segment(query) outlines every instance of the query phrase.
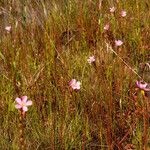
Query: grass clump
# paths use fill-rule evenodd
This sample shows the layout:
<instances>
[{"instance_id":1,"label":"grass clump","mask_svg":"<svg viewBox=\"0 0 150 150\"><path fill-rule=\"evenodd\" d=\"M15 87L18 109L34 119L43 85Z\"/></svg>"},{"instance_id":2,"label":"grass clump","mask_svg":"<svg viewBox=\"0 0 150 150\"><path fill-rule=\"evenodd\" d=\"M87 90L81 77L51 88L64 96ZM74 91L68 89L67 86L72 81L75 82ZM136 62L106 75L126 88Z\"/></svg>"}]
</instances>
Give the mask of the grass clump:
<instances>
[{"instance_id":1,"label":"grass clump","mask_svg":"<svg viewBox=\"0 0 150 150\"><path fill-rule=\"evenodd\" d=\"M139 79L149 83L149 55L149 46L150 16L149 12L150 8L148 1L133 0L121 1L72 0L54 1L21 0L19 1L0 1L0 34L0 78L1 82L0 91L0 95L1 99L0 104L0 149L19 149L19 117L14 105L15 98L26 94L33 101L33 105L30 109L26 117L26 125L24 133L24 140L26 149L54 149L63 149L67 150L80 149L95 150L99 149L103 150L107 149L111 150L116 149L120 150L125 149L149 149L149 105L148 98L135 90L135 81ZM72 79L75 79L81 83L79 90L73 90L69 84ZM89 64L87 60L90 56L94 56L95 60ZM126 16L121 16L121 11L126 11ZM116 40L122 41L122 44L116 45ZM109 12L112 7L116 8L114 12ZM104 29L105 24L109 24L108 29Z\"/></svg>"}]
</instances>

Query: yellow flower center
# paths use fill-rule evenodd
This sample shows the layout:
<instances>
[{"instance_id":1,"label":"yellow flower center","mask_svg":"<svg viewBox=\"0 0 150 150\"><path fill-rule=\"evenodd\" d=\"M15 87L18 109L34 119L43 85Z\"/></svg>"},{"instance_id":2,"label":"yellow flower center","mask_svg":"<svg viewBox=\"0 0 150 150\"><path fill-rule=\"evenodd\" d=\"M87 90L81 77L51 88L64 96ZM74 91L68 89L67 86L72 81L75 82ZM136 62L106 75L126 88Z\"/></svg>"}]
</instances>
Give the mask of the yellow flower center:
<instances>
[{"instance_id":1,"label":"yellow flower center","mask_svg":"<svg viewBox=\"0 0 150 150\"><path fill-rule=\"evenodd\" d=\"M145 91L143 90L141 90L141 94L144 95L145 95Z\"/></svg>"}]
</instances>

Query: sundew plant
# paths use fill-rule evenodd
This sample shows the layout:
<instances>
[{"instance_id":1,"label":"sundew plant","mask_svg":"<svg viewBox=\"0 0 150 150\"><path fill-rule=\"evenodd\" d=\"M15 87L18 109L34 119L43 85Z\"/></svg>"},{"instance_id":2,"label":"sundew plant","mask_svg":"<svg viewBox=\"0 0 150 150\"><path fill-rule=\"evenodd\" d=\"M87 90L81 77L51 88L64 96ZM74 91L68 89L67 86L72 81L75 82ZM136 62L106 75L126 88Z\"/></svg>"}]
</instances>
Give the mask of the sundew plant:
<instances>
[{"instance_id":1,"label":"sundew plant","mask_svg":"<svg viewBox=\"0 0 150 150\"><path fill-rule=\"evenodd\" d=\"M3 150L101 150L150 150L150 53L150 4L148 0L1 0L0 3L0 103L0 149Z\"/></svg>"}]
</instances>

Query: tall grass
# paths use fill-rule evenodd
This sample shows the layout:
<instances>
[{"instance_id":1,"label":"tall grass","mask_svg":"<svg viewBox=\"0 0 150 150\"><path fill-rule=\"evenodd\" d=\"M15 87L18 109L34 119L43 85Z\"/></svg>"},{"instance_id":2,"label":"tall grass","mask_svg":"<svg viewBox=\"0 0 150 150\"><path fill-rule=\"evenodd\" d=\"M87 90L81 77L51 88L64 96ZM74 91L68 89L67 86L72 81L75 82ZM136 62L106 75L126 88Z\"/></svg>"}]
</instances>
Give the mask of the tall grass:
<instances>
[{"instance_id":1,"label":"tall grass","mask_svg":"<svg viewBox=\"0 0 150 150\"><path fill-rule=\"evenodd\" d=\"M0 150L10 149L19 150L19 115L14 106L15 98L26 94L33 102L33 106L28 110L26 118L25 139L26 149L31 150L56 150L60 149L71 150L75 149L90 150L112 150L135 149L140 150L145 149L150 149L149 133L149 105L148 98L142 96L142 94L135 95L135 81L142 78L145 82L150 82L149 77L149 71L146 76L141 69L141 64L147 63L150 55L150 47L149 43L150 35L150 6L148 1L134 0L119 1L111 0L67 0L58 1L54 0L43 0L39 1L35 0L23 0L13 1L4 0L0 2L0 81ZM80 90L74 91L70 88L68 82L74 78L78 80L82 83ZM93 55L96 57L96 62L90 65L87 61L88 57ZM117 39L123 40L123 45L118 48L114 44ZM103 28L106 23L110 23L110 29L105 32ZM123 18L119 13L123 10L127 11L127 16ZM12 27L10 33L4 29L9 24ZM110 13L109 8L114 6L116 9L115 13Z\"/></svg>"}]
</instances>

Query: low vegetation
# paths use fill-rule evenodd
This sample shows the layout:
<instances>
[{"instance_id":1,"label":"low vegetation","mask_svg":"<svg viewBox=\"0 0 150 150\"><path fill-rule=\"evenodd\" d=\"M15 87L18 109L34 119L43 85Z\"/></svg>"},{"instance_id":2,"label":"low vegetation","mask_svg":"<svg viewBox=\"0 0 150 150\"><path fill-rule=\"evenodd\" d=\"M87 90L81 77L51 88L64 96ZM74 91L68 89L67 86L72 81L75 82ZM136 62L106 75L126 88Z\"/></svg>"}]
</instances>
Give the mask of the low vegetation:
<instances>
[{"instance_id":1,"label":"low vegetation","mask_svg":"<svg viewBox=\"0 0 150 150\"><path fill-rule=\"evenodd\" d=\"M143 81L150 84L150 46L149 42L150 36L150 3L146 0L89 0L22 0L14 1L0 0L0 81L0 149L4 150L8 149L13 150L23 149L32 150L107 150L130 150L134 149L139 150L146 150L150 149L150 136L149 119L150 115L149 106L150 90L144 91L139 89L136 85L136 81ZM25 103L21 103L19 98L26 95L30 101ZM28 109L23 107L31 105ZM23 110L25 115L20 114ZM25 148L21 147L22 142ZM16 101L19 102L16 107ZM16 108L20 109L19 112Z\"/></svg>"}]
</instances>

